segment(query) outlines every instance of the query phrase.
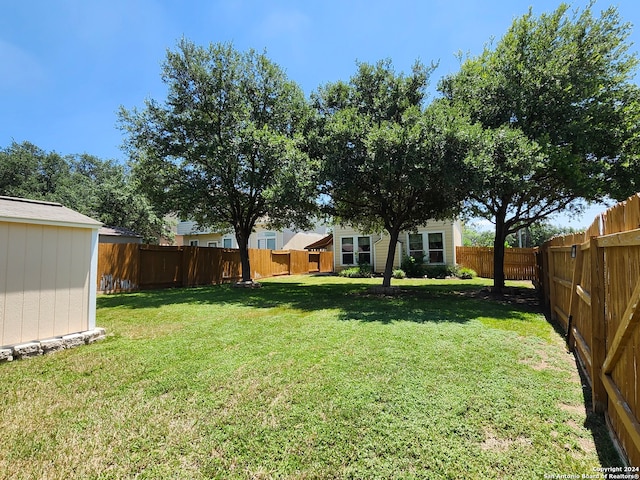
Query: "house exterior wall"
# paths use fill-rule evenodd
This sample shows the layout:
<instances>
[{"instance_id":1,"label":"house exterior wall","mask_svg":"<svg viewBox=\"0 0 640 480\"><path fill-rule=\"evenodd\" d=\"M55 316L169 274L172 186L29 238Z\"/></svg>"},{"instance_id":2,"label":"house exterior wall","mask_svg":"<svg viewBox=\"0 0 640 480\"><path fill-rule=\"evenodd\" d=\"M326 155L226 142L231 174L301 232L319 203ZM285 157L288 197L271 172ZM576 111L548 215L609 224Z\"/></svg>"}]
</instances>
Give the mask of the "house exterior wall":
<instances>
[{"instance_id":1,"label":"house exterior wall","mask_svg":"<svg viewBox=\"0 0 640 480\"><path fill-rule=\"evenodd\" d=\"M357 264L357 259L354 259L354 263L351 264L343 262L343 251L342 253L343 238L351 238L357 242L358 237L370 237L371 255L371 260L370 264L375 268L377 263L375 244L381 239L381 234L363 234L358 230L348 225L343 226L339 225L335 225L333 235L334 267L334 273Z\"/></svg>"},{"instance_id":2,"label":"house exterior wall","mask_svg":"<svg viewBox=\"0 0 640 480\"><path fill-rule=\"evenodd\" d=\"M97 229L67 227L0 221L0 347L65 335L88 330L95 327L95 294L91 275L95 273L93 262L97 262Z\"/></svg>"},{"instance_id":3,"label":"house exterior wall","mask_svg":"<svg viewBox=\"0 0 640 480\"><path fill-rule=\"evenodd\" d=\"M382 273L385 267L390 238L387 234L366 235L351 227L336 225L334 229L334 271L338 272L353 265L343 263L342 238L356 238L360 236L367 236L371 237L372 257L371 264L375 272ZM443 234L443 263L451 265L456 264L455 247L462 245L462 227L459 220L453 221L432 221L417 229L417 233L422 233L426 242L429 233ZM394 260L394 268L400 268L403 256L409 255L409 232L401 232Z\"/></svg>"},{"instance_id":4,"label":"house exterior wall","mask_svg":"<svg viewBox=\"0 0 640 480\"><path fill-rule=\"evenodd\" d=\"M177 241L179 246L185 245L190 246L192 241L198 241L198 246L205 247L209 245L209 243L216 242L218 247L222 248L223 244L222 239L223 239L223 235L216 233L205 233L201 234L181 235L181 241ZM235 237L232 241L233 245L235 245Z\"/></svg>"},{"instance_id":5,"label":"house exterior wall","mask_svg":"<svg viewBox=\"0 0 640 480\"><path fill-rule=\"evenodd\" d=\"M456 233L458 221L432 221L423 226L418 228L416 232L425 234L432 233L443 233L444 237L444 264L453 265L456 263L455 254L455 245L462 246L461 233ZM400 234L405 248L403 252L403 256L409 254L409 232L404 232Z\"/></svg>"},{"instance_id":6,"label":"house exterior wall","mask_svg":"<svg viewBox=\"0 0 640 480\"><path fill-rule=\"evenodd\" d=\"M374 246L375 252L375 257L376 261L374 267L374 272L379 273L383 273L386 265L386 260L390 242L390 236L386 234L381 236L380 240L376 242ZM403 244L399 241L396 246L396 250L394 258L393 268L396 269L400 268L403 251Z\"/></svg>"},{"instance_id":7,"label":"house exterior wall","mask_svg":"<svg viewBox=\"0 0 640 480\"><path fill-rule=\"evenodd\" d=\"M192 241L197 241L199 246L204 247L209 246L209 242L217 242L217 247L223 247L223 238L230 238L232 244L231 248L238 248L237 242L233 233L224 234L215 233L205 230L198 230L196 222L192 221L182 221L177 224L176 231L176 242L178 246L184 245L189 246ZM273 244L273 242L268 242L267 239L275 239L275 244L273 250L282 250L284 246L288 242L299 232L286 228L282 230L276 230L267 228L265 223L258 223L255 227L254 231L249 238L248 245L249 248L267 248L267 244ZM326 235L327 230L327 226L318 224L314 229L306 233L315 233Z\"/></svg>"}]
</instances>

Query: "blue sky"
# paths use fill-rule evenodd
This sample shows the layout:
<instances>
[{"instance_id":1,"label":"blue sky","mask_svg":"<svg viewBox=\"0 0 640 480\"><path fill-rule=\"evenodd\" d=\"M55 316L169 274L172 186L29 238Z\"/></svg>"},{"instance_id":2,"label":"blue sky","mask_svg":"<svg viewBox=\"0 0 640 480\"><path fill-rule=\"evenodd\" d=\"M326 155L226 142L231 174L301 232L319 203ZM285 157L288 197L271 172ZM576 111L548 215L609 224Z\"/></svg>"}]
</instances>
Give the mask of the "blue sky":
<instances>
[{"instance_id":1,"label":"blue sky","mask_svg":"<svg viewBox=\"0 0 640 480\"><path fill-rule=\"evenodd\" d=\"M29 141L46 150L64 154L87 153L106 159L127 160L120 148L123 137L117 126L118 107L141 107L145 98L165 99L166 91L160 77L160 67L167 49L173 49L182 36L202 45L231 41L239 51L251 48L263 51L309 94L319 86L329 82L348 79L355 71L355 61L373 62L385 58L391 58L397 71L408 71L416 60L440 63L431 80L434 87L440 78L458 69L457 51L478 55L487 41L502 36L515 18L525 14L531 6L535 14L554 11L561 2L545 0L393 0L308 0L304 1L264 0L184 1L168 0L3 0L0 4L0 149L14 141ZM636 25L631 38L635 52L640 44L640 3L636 0L597 1L595 11L616 5L623 20ZM569 223L577 227L589 224L601 206L584 220L574 220ZM587 0L569 2L574 7L584 8Z\"/></svg>"}]
</instances>

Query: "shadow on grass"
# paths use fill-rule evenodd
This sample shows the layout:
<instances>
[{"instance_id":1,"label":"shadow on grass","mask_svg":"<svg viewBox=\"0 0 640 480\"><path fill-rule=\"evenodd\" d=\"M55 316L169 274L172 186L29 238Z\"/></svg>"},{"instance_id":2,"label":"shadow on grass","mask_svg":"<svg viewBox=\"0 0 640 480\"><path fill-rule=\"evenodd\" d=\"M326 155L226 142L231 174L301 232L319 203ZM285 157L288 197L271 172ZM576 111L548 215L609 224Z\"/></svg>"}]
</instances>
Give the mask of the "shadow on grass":
<instances>
[{"instance_id":1,"label":"shadow on grass","mask_svg":"<svg viewBox=\"0 0 640 480\"><path fill-rule=\"evenodd\" d=\"M527 310L520 305L505 302L489 301L474 294L483 288L476 284L464 284L460 282L404 286L396 296L383 296L370 294L367 289L372 285L353 283L310 283L269 281L258 289L248 289L234 288L229 285L161 290L124 294L98 296L98 308L161 308L168 305L184 304L219 305L238 305L256 308L266 308L287 307L301 311L316 311L328 309L338 309L340 320L351 321L374 322L385 324L401 321L421 322L443 322L464 323L479 317L490 317L498 319L527 319Z\"/></svg>"},{"instance_id":2,"label":"shadow on grass","mask_svg":"<svg viewBox=\"0 0 640 480\"><path fill-rule=\"evenodd\" d=\"M611 438L608 425L604 414L593 412L592 391L590 381L585 371L584 365L579 361L577 353L574 351L573 356L576 368L581 381L584 407L585 420L583 426L591 432L599 459L602 467L625 467L624 463ZM560 323L556 320L552 318L547 308L544 313L548 322L561 337L566 338L566 332Z\"/></svg>"}]
</instances>

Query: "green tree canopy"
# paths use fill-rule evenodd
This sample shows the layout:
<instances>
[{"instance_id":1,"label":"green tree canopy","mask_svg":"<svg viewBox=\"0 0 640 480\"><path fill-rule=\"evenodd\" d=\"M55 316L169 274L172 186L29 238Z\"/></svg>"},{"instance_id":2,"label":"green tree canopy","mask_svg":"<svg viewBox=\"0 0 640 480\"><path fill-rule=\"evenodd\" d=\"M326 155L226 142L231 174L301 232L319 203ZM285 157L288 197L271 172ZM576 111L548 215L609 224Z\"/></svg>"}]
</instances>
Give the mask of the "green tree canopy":
<instances>
[{"instance_id":1,"label":"green tree canopy","mask_svg":"<svg viewBox=\"0 0 640 480\"><path fill-rule=\"evenodd\" d=\"M103 160L87 154L62 156L55 152L47 152L28 142L19 144L14 142L8 147L0 150L0 195L18 197L57 202L98 220L108 225L127 228L141 235L147 242L156 243L160 237L168 234L162 217L158 216L147 199L141 192L138 184L126 167L109 160Z\"/></svg>"},{"instance_id":2,"label":"green tree canopy","mask_svg":"<svg viewBox=\"0 0 640 480\"><path fill-rule=\"evenodd\" d=\"M444 79L439 86L444 98L468 115L469 121L482 127L469 163L475 171L475 190L469 205L471 214L493 220L496 226L495 246L496 254L494 289L501 290L504 285L503 267L505 239L509 234L562 210L574 208L576 199L596 200L608 193L610 175L621 160L621 155L633 132L626 117L630 92L634 88L629 82L637 64L636 56L629 52L628 36L631 26L622 22L615 8L606 9L597 17L592 14L592 4L582 11L572 11L563 3L555 12L535 17L532 11L516 20L494 48L488 47L478 57L465 59L459 72Z\"/></svg>"},{"instance_id":3,"label":"green tree canopy","mask_svg":"<svg viewBox=\"0 0 640 480\"><path fill-rule=\"evenodd\" d=\"M240 53L229 44L212 44L205 48L183 39L175 51L169 51L162 70L162 78L169 90L165 103L148 100L143 111L121 109L120 117L123 128L128 132L127 145L142 185L156 205L185 219L195 220L201 227L234 231L241 253L243 281L251 281L248 251L248 239L258 219L267 219L274 228L288 225L307 226L314 210L317 191L316 167L305 151L304 131L309 119L309 107L300 88L286 77L285 73L264 55L251 51Z\"/></svg>"},{"instance_id":4,"label":"green tree canopy","mask_svg":"<svg viewBox=\"0 0 640 480\"><path fill-rule=\"evenodd\" d=\"M409 76L395 73L389 60L372 65L363 63L358 65L358 70L348 83L338 82L321 87L313 99L319 115L320 133L319 142L324 162L324 188L329 197L328 210L338 222L351 224L365 232L388 232L390 241L382 286L390 285L396 246L401 231L410 231L432 219L450 218L456 215L466 194L463 157L467 147L466 125L460 123L455 112L438 103L425 108L424 104L428 79L432 69L417 63Z\"/></svg>"}]
</instances>

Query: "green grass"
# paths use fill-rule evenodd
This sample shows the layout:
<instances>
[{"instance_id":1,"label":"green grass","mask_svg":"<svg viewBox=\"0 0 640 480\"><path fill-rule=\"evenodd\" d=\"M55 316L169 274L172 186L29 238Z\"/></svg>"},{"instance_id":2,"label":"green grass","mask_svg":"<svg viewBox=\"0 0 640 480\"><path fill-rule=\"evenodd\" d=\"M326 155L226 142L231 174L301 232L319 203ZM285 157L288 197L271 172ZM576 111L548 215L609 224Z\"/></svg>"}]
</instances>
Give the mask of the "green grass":
<instances>
[{"instance_id":1,"label":"green grass","mask_svg":"<svg viewBox=\"0 0 640 480\"><path fill-rule=\"evenodd\" d=\"M399 280L403 293L393 298L369 295L366 288L381 281L318 276L266 279L262 289L246 290L223 286L103 296L98 298L98 325L107 328L108 338L101 343L0 366L0 478L366 478L544 478L545 474L591 474L594 467L615 465L618 461L599 419L585 413L583 391L572 356L566 353L561 336L535 310L481 299L469 294L489 284L484 280Z\"/></svg>"}]
</instances>

